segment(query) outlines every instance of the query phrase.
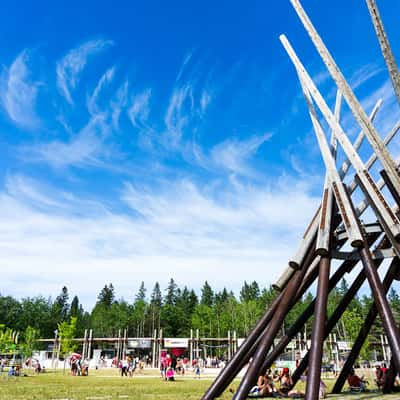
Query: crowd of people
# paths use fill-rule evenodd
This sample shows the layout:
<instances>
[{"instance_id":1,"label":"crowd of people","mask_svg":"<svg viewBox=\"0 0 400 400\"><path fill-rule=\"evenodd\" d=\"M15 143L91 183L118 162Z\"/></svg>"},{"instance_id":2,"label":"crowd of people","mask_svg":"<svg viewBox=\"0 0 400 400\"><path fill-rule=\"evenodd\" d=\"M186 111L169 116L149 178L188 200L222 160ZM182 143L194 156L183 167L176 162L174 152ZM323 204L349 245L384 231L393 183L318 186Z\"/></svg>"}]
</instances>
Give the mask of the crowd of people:
<instances>
[{"instance_id":1,"label":"crowd of people","mask_svg":"<svg viewBox=\"0 0 400 400\"><path fill-rule=\"evenodd\" d=\"M369 383L367 379L363 376L358 376L353 368L351 369L347 381L349 385L351 391L358 391L363 392L368 390L367 386ZM388 375L388 369L386 363L376 364L375 369L375 383L378 389L383 389L385 385ZM394 382L394 389L400 389L400 382L397 376Z\"/></svg>"},{"instance_id":2,"label":"crowd of people","mask_svg":"<svg viewBox=\"0 0 400 400\"><path fill-rule=\"evenodd\" d=\"M130 356L127 356L120 360L118 364L118 368L120 369L121 377L125 376L128 377L133 377L133 375L138 364L140 368L140 362L139 358L135 358Z\"/></svg>"},{"instance_id":3,"label":"crowd of people","mask_svg":"<svg viewBox=\"0 0 400 400\"><path fill-rule=\"evenodd\" d=\"M0 358L0 376L1 376L5 373L7 378L23 376L22 368L21 364L17 363L10 363L8 359ZM6 366L8 366L8 370L6 370Z\"/></svg>"},{"instance_id":4,"label":"crowd of people","mask_svg":"<svg viewBox=\"0 0 400 400\"><path fill-rule=\"evenodd\" d=\"M304 393L300 391L293 388L293 381L290 372L289 368L286 367L279 370L273 372L269 368L266 373L258 377L257 384L250 390L249 397L257 398L260 397L279 397L300 398L304 398Z\"/></svg>"},{"instance_id":5,"label":"crowd of people","mask_svg":"<svg viewBox=\"0 0 400 400\"><path fill-rule=\"evenodd\" d=\"M76 376L88 376L89 374L89 360L82 360L81 356L79 354L75 353L69 359L69 361L71 369L71 375Z\"/></svg>"},{"instance_id":6,"label":"crowd of people","mask_svg":"<svg viewBox=\"0 0 400 400\"><path fill-rule=\"evenodd\" d=\"M249 391L249 396L254 398L261 397L298 398L303 398L306 394L294 388L292 377L289 368L285 367L273 371L269 368L266 373L258 377L257 384ZM225 362L215 357L194 359L190 362L188 358L183 356L178 357L173 354L166 353L161 356L160 365L160 370L161 378L167 381L174 381L177 375L183 376L187 371L191 371L195 378L200 379L202 372L206 367L221 368L225 367ZM143 370L146 364L146 359L127 355L122 360L113 359L112 366L119 368L121 377L132 377L137 369ZM83 360L81 356L77 353L73 353L68 360L70 364L71 371L71 375L76 376L88 376L89 372L89 360ZM347 377L348 386L350 391L359 392L368 391L369 382L362 374L360 377L352 367ZM383 389L388 377L388 369L385 363L375 365L374 378L374 382L378 389ZM8 377L21 376L22 372L20 365L14 365L7 363L8 360L0 359L0 374L3 375L4 370ZM44 372L44 367L41 366L39 361L33 358L28 358L23 366L34 369L36 373ZM321 379L320 388L320 398L325 398L327 387ZM396 389L400 389L400 380L396 377L395 384ZM307 379L307 374L300 378L304 383ZM339 374L334 370L334 378Z\"/></svg>"},{"instance_id":7,"label":"crowd of people","mask_svg":"<svg viewBox=\"0 0 400 400\"><path fill-rule=\"evenodd\" d=\"M191 363L187 357L177 357L173 355L167 354L161 358L160 363L160 372L161 378L167 381L174 381L176 375L185 375L186 371L191 370L194 374L194 378L200 379L201 375L201 371L205 368L205 363L203 359L193 359Z\"/></svg>"}]
</instances>

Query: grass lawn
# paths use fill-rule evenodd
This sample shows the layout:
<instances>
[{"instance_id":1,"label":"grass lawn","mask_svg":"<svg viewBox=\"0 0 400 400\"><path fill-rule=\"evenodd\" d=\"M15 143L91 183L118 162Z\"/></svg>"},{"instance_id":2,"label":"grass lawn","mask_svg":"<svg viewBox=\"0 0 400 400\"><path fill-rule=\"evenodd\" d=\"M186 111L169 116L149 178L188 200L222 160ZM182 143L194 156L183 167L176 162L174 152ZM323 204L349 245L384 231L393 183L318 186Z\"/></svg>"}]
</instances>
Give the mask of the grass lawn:
<instances>
[{"instance_id":1,"label":"grass lawn","mask_svg":"<svg viewBox=\"0 0 400 400\"><path fill-rule=\"evenodd\" d=\"M30 374L30 376L7 379L4 375L0 380L0 400L95 400L121 399L152 400L200 399L202 395L211 383L211 378L204 378L197 380L190 376L177 378L176 382L166 382L157 377L146 374L142 375L136 375L132 378L122 378L117 375L117 371L109 369L100 371L93 371L89 377L72 377L68 373L56 372L48 372L38 375ZM347 394L336 396L329 395L328 399L344 399L348 400L365 399L379 399L383 397L379 392L373 391L362 395ZM400 399L399 394L384 396L388 400ZM220 399L231 399L233 394L226 392ZM333 384L333 380L325 380L330 388ZM236 387L238 382L233 384Z\"/></svg>"}]
</instances>

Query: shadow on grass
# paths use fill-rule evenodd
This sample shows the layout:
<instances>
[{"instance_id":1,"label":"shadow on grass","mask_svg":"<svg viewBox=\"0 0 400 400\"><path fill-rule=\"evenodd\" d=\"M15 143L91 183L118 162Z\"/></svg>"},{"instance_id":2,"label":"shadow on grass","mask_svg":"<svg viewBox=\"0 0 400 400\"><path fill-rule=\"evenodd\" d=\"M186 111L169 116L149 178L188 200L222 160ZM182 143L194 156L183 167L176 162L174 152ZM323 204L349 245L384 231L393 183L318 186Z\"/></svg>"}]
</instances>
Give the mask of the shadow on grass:
<instances>
[{"instance_id":1,"label":"shadow on grass","mask_svg":"<svg viewBox=\"0 0 400 400\"><path fill-rule=\"evenodd\" d=\"M398 399L400 398L399 393L396 393L383 395L382 391L374 390L362 393L346 392L344 392L340 394L328 394L327 399L333 399L331 400L338 399L336 400L343 399L349 400L352 399L357 400L380 399L384 399L391 400Z\"/></svg>"}]
</instances>

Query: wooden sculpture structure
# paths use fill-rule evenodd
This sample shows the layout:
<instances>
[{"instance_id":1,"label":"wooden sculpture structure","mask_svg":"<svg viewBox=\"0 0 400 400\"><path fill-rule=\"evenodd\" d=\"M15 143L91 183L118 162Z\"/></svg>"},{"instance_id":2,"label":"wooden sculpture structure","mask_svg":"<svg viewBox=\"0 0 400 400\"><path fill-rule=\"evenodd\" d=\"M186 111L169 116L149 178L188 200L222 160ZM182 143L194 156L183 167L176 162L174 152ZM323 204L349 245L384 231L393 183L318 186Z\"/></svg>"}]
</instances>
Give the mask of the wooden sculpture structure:
<instances>
[{"instance_id":1,"label":"wooden sculpture structure","mask_svg":"<svg viewBox=\"0 0 400 400\"><path fill-rule=\"evenodd\" d=\"M298 0L290 0L303 25L335 83L338 91L333 113L286 37L281 35L280 40L295 68L305 99L326 170L321 204L306 231L295 254L289 261L288 266L274 286L279 290L279 294L226 366L203 396L201 400L210 400L219 397L243 368L249 365L233 397L237 400L245 399L258 376L266 371L285 349L291 340L300 332L307 321L314 315L310 350L302 359L292 376L294 386L307 368L306 400L318 400L324 341L333 329L364 282L368 282L374 301L350 353L334 385L333 393L340 392L376 317L380 317L391 349L392 359L384 391L389 392L393 386L394 377L400 370L400 333L387 300L386 295L394 280L400 280L400 180L398 160L394 160L387 147L400 129L399 120L383 140L372 123L382 102L379 100L369 116L366 113ZM366 0L371 17L397 98L400 104L400 75L374 0ZM274 341L287 314L317 279L317 293L313 301L273 347ZM327 301L329 293L347 273L351 271L360 261L362 268L332 314L327 317ZM361 130L355 142L351 143L340 122L340 111L343 96ZM373 151L365 164L357 153L365 136ZM369 171L376 161L382 167L380 180L375 182ZM391 263L382 282L378 273L378 269L386 258ZM340 168L337 167L336 154L339 145L347 158ZM374 217L372 222L365 223L359 218L369 208ZM358 187L365 198L360 204L355 204L353 193ZM331 130L330 144L324 132L322 118ZM350 184L343 183L351 167L355 172ZM341 261L339 267L331 274L331 263L332 259ZM384 195L382 190L385 186L389 194Z\"/></svg>"}]
</instances>

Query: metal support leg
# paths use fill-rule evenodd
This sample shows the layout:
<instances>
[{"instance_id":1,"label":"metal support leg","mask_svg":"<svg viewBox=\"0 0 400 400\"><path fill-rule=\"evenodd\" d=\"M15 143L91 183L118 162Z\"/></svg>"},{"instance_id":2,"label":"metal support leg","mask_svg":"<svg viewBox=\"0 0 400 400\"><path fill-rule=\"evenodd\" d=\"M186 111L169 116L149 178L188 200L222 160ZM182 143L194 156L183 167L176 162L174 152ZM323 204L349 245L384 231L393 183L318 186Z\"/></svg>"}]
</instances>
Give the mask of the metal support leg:
<instances>
[{"instance_id":1,"label":"metal support leg","mask_svg":"<svg viewBox=\"0 0 400 400\"><path fill-rule=\"evenodd\" d=\"M320 267L318 285L315 307L315 317L313 323L312 339L310 353L310 363L308 377L305 400L319 400L319 392L322 358L324 335L325 322L327 309L328 288L330 268L330 257L323 257L320 263Z\"/></svg>"},{"instance_id":2,"label":"metal support leg","mask_svg":"<svg viewBox=\"0 0 400 400\"><path fill-rule=\"evenodd\" d=\"M375 302L379 314L384 328L387 335L390 347L392 352L394 364L397 370L400 370L400 338L399 331L395 323L393 315L386 297L384 288L376 269L369 250L365 247L360 250L360 254L364 268Z\"/></svg>"},{"instance_id":3,"label":"metal support leg","mask_svg":"<svg viewBox=\"0 0 400 400\"><path fill-rule=\"evenodd\" d=\"M305 310L301 316L296 320L274 348L268 355L260 371L265 372L273 363L285 349L290 342L301 330L304 325L314 312L315 300L313 300ZM334 289L344 275L354 268L359 261L357 260L345 260L334 273L330 279L329 284L329 292ZM378 234L373 234L367 239L370 246L377 240L380 235ZM388 244L387 239L380 241L378 248L379 247L384 246Z\"/></svg>"},{"instance_id":4,"label":"metal support leg","mask_svg":"<svg viewBox=\"0 0 400 400\"><path fill-rule=\"evenodd\" d=\"M342 316L348 306L351 302L366 279L366 275L364 270L362 270L353 282L349 289L343 297L339 304L334 311L330 317L326 325L325 330L324 339L326 339ZM309 351L301 361L299 365L292 375L293 385L295 385L307 367L309 359ZM376 268L379 267L383 260L377 260L376 264Z\"/></svg>"},{"instance_id":5,"label":"metal support leg","mask_svg":"<svg viewBox=\"0 0 400 400\"><path fill-rule=\"evenodd\" d=\"M273 363L285 349L290 342L302 329L304 325L313 314L315 306L315 300L313 300L307 307L297 320L292 325L274 348L268 355L260 371L265 372ZM336 286L346 273L358 263L358 260L345 260L341 265L335 272L331 278L329 282L329 293Z\"/></svg>"},{"instance_id":6,"label":"metal support leg","mask_svg":"<svg viewBox=\"0 0 400 400\"><path fill-rule=\"evenodd\" d=\"M390 178L385 170L381 170L380 173L387 187L396 203L399 208L400 206L400 193L397 192Z\"/></svg>"},{"instance_id":7,"label":"metal support leg","mask_svg":"<svg viewBox=\"0 0 400 400\"><path fill-rule=\"evenodd\" d=\"M257 340L270 321L280 301L284 294L282 291L273 302L269 309L259 321L231 359L212 384L202 398L202 400L210 400L214 399L220 395L234 378L241 369L248 361L250 357L249 353Z\"/></svg>"},{"instance_id":8,"label":"metal support leg","mask_svg":"<svg viewBox=\"0 0 400 400\"><path fill-rule=\"evenodd\" d=\"M337 379L333 388L332 393L339 394L341 391L350 371L354 364L369 333L378 313L376 306L373 304L370 309L357 337L352 347L352 349ZM398 259L394 259L391 264L383 282L385 293L388 291L392 283L395 278L397 271L400 266L400 263Z\"/></svg>"},{"instance_id":9,"label":"metal support leg","mask_svg":"<svg viewBox=\"0 0 400 400\"><path fill-rule=\"evenodd\" d=\"M300 286L306 272L306 267L304 266L293 278L288 285L278 307L277 308L273 318L270 323L257 349L246 373L242 380L236 393L233 398L236 400L244 400L248 395L250 389L256 380L260 370L260 368L269 350L276 334L280 328L287 313L294 301L297 291Z\"/></svg>"},{"instance_id":10,"label":"metal support leg","mask_svg":"<svg viewBox=\"0 0 400 400\"><path fill-rule=\"evenodd\" d=\"M267 328L268 324L274 316L278 305L286 292L287 288L279 294L267 311L254 328L233 356L226 366L217 377L203 396L201 400L212 400L221 395L223 392L240 371L248 362L254 353L261 338ZM314 281L317 275L317 269L315 272L308 275L295 296L296 299L300 298L311 285ZM314 247L312 246L308 253L306 258L303 264L306 269L312 262L314 258ZM295 275L291 278L294 280L296 275L300 274L300 271L296 271Z\"/></svg>"}]
</instances>

